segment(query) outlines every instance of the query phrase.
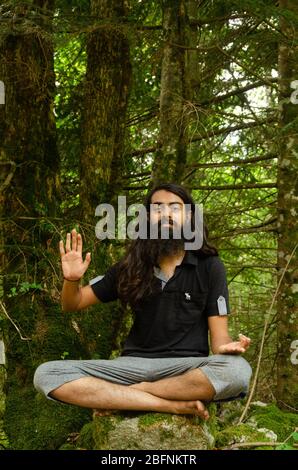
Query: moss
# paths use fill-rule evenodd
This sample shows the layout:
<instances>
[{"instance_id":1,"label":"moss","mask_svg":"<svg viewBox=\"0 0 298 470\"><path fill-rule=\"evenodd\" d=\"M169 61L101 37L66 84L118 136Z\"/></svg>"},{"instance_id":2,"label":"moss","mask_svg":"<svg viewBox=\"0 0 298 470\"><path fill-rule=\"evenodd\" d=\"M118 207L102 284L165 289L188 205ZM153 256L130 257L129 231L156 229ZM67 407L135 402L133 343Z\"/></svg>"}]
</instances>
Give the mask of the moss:
<instances>
[{"instance_id":1,"label":"moss","mask_svg":"<svg viewBox=\"0 0 298 470\"><path fill-rule=\"evenodd\" d=\"M265 434L256 430L250 426L246 424L241 424L236 426L231 426L216 434L215 440L215 444L216 448L228 447L229 446L236 443L251 442L264 442L269 441Z\"/></svg>"},{"instance_id":2,"label":"moss","mask_svg":"<svg viewBox=\"0 0 298 470\"><path fill-rule=\"evenodd\" d=\"M59 448L65 441L68 434L80 429L85 422L90 418L90 414L89 410L48 400L41 395L37 395L33 390L26 388L22 390L16 390L12 388L6 402L6 411L5 430L8 436L13 436L10 440L11 449L22 450L53 450Z\"/></svg>"},{"instance_id":3,"label":"moss","mask_svg":"<svg viewBox=\"0 0 298 470\"><path fill-rule=\"evenodd\" d=\"M257 423L259 428L265 428L273 431L278 437L278 441L284 441L298 426L298 415L290 412L280 410L275 404L271 404L264 407L254 406L250 418L253 418Z\"/></svg>"},{"instance_id":4,"label":"moss","mask_svg":"<svg viewBox=\"0 0 298 470\"><path fill-rule=\"evenodd\" d=\"M94 444L95 446L93 434L94 432L94 423L92 422L88 422L90 423L85 424L81 430L80 433L79 437L76 443L77 447L90 450L94 449Z\"/></svg>"},{"instance_id":5,"label":"moss","mask_svg":"<svg viewBox=\"0 0 298 470\"><path fill-rule=\"evenodd\" d=\"M213 402L211 402L211 403L207 405L208 413L209 411L208 429L210 434L214 435L218 432L219 426L217 415L217 404ZM200 420L200 424L202 424L202 420Z\"/></svg>"},{"instance_id":6,"label":"moss","mask_svg":"<svg viewBox=\"0 0 298 470\"><path fill-rule=\"evenodd\" d=\"M5 410L5 395L3 391L3 389L5 378L5 370L3 366L0 366L0 450L9 448L9 442L6 434L4 430L4 425L3 418Z\"/></svg>"},{"instance_id":7,"label":"moss","mask_svg":"<svg viewBox=\"0 0 298 470\"><path fill-rule=\"evenodd\" d=\"M95 417L93 421L93 435L94 445L93 449L96 450L105 449L108 441L109 434L115 427L117 423L122 420L121 417L112 415L110 416L105 416Z\"/></svg>"},{"instance_id":8,"label":"moss","mask_svg":"<svg viewBox=\"0 0 298 470\"><path fill-rule=\"evenodd\" d=\"M8 449L9 447L9 442L6 433L4 432L3 425L3 420L0 420L0 450L4 449Z\"/></svg>"},{"instance_id":9,"label":"moss","mask_svg":"<svg viewBox=\"0 0 298 470\"><path fill-rule=\"evenodd\" d=\"M74 444L66 443L59 447L59 450L72 450L70 451L76 450L76 446Z\"/></svg>"},{"instance_id":10,"label":"moss","mask_svg":"<svg viewBox=\"0 0 298 470\"><path fill-rule=\"evenodd\" d=\"M5 379L5 369L1 364L0 367L0 418L2 418L4 414L5 406L5 395L3 391L4 387Z\"/></svg>"},{"instance_id":11,"label":"moss","mask_svg":"<svg viewBox=\"0 0 298 470\"><path fill-rule=\"evenodd\" d=\"M221 430L233 424L237 424L241 415L243 411L244 404L244 400L235 400L219 403L217 404L218 408L217 415L217 423L219 430Z\"/></svg>"},{"instance_id":12,"label":"moss","mask_svg":"<svg viewBox=\"0 0 298 470\"><path fill-rule=\"evenodd\" d=\"M69 433L77 431L90 419L90 410L84 409L47 400L35 391L33 384L33 378L35 370L41 363L51 360L59 360L67 352L67 359L90 358L89 347L87 340L87 329L98 337L98 330L94 326L94 315L91 323L86 322L86 328L79 327L86 337L86 339L73 328L71 316L61 315L61 309L59 305L53 304L47 299L41 299L32 306L25 297L24 302L14 303L13 307L14 317L20 325L23 334L29 337L31 341L21 341L19 337L8 322L5 327L6 333L7 360L7 375L5 384L6 408L4 415L4 429L8 437L12 449L28 450L56 449L64 443ZM94 349L99 345L95 344Z\"/></svg>"},{"instance_id":13,"label":"moss","mask_svg":"<svg viewBox=\"0 0 298 470\"><path fill-rule=\"evenodd\" d=\"M160 422L172 423L173 419L172 415L171 414L163 413L145 413L141 415L139 415L138 425L140 429L148 427Z\"/></svg>"},{"instance_id":14,"label":"moss","mask_svg":"<svg viewBox=\"0 0 298 470\"><path fill-rule=\"evenodd\" d=\"M175 436L174 431L170 429L165 429L161 428L159 432L160 440L161 444L162 443L166 440L172 440Z\"/></svg>"}]
</instances>

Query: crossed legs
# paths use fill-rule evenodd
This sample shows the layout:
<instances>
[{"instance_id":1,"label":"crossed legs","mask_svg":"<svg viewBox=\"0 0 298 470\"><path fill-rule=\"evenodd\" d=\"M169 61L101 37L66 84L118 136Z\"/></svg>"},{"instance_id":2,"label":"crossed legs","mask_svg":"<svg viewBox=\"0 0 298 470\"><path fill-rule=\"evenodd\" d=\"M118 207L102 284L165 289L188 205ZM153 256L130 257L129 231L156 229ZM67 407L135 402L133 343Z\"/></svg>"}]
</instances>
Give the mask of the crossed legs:
<instances>
[{"instance_id":1,"label":"crossed legs","mask_svg":"<svg viewBox=\"0 0 298 470\"><path fill-rule=\"evenodd\" d=\"M112 383L102 379L91 377L85 377L68 382L62 385L51 392L50 396L64 402L90 408L129 410L143 410L163 412L178 414L195 414L200 416L204 419L208 419L209 415L201 400L206 401L211 401L216 392L207 377L198 369L195 369L178 376L166 378L153 382L143 382L127 386Z\"/></svg>"}]
</instances>

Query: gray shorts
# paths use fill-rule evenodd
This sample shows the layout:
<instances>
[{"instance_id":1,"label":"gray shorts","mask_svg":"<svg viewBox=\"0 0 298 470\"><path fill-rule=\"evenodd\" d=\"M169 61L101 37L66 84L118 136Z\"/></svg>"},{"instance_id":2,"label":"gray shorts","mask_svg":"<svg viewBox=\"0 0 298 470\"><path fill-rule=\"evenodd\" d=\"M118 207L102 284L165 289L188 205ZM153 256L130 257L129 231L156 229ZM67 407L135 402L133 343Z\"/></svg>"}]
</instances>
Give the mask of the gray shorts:
<instances>
[{"instance_id":1,"label":"gray shorts","mask_svg":"<svg viewBox=\"0 0 298 470\"><path fill-rule=\"evenodd\" d=\"M244 397L248 390L252 370L247 361L239 355L212 355L208 357L181 357L159 358L149 358L130 356L121 356L114 359L102 360L64 360L52 361L41 364L37 369L34 376L34 387L50 399L49 393L64 384L71 381L85 377L94 377L103 379L116 384L129 385L141 382L152 382L163 378L176 376L193 369L198 368L206 375L216 391L214 401L230 400Z\"/></svg>"}]
</instances>

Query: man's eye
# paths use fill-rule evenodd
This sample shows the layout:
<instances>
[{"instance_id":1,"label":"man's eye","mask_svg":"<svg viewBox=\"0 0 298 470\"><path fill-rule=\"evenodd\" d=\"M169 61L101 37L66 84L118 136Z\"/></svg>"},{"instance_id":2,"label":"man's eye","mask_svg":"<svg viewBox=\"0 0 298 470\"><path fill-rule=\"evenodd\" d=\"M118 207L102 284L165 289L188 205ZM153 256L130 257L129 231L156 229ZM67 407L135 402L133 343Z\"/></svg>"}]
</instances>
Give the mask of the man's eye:
<instances>
[{"instance_id":1,"label":"man's eye","mask_svg":"<svg viewBox=\"0 0 298 470\"><path fill-rule=\"evenodd\" d=\"M176 204L178 205L172 205L172 210L175 212L179 212L180 210L180 205Z\"/></svg>"}]
</instances>

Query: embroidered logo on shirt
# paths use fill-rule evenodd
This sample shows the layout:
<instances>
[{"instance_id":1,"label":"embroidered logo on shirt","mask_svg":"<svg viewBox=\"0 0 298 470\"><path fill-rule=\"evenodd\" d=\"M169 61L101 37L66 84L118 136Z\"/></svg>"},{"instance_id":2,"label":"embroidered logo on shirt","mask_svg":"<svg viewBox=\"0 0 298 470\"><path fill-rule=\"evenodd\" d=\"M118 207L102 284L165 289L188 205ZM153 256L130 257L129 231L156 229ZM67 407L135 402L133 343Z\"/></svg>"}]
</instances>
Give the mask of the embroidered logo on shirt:
<instances>
[{"instance_id":1,"label":"embroidered logo on shirt","mask_svg":"<svg viewBox=\"0 0 298 470\"><path fill-rule=\"evenodd\" d=\"M217 300L218 309L219 315L227 315L227 307L225 298L223 296L219 296Z\"/></svg>"},{"instance_id":2,"label":"embroidered logo on shirt","mask_svg":"<svg viewBox=\"0 0 298 470\"><path fill-rule=\"evenodd\" d=\"M185 293L185 299L187 300L191 300L191 296L190 293L186 292Z\"/></svg>"}]
</instances>

